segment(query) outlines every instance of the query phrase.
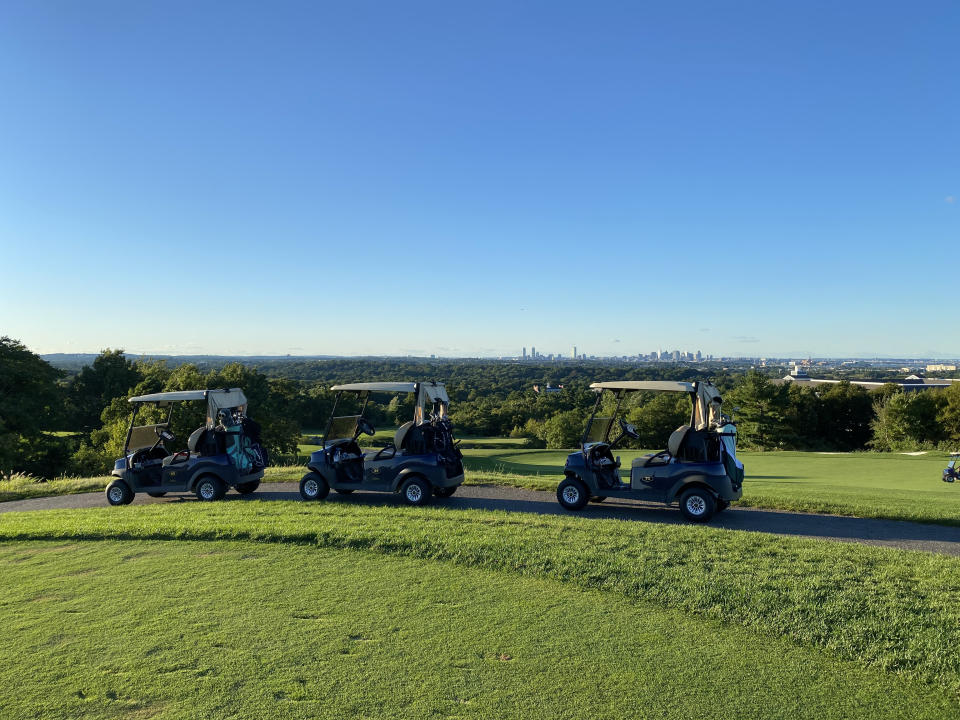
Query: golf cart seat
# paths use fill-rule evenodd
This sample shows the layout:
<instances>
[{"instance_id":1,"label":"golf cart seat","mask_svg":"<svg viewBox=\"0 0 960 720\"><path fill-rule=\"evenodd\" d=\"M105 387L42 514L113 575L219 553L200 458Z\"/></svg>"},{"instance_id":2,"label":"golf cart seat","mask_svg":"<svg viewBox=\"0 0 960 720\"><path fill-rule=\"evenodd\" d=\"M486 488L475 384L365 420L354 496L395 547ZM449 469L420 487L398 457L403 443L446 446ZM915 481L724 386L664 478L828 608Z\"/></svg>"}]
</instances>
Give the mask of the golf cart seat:
<instances>
[{"instance_id":1,"label":"golf cart seat","mask_svg":"<svg viewBox=\"0 0 960 720\"><path fill-rule=\"evenodd\" d=\"M196 452L198 443L207 429L206 425L203 425L191 433L187 442L187 448L192 452Z\"/></svg>"},{"instance_id":2,"label":"golf cart seat","mask_svg":"<svg viewBox=\"0 0 960 720\"><path fill-rule=\"evenodd\" d=\"M188 461L192 454L188 451L186 452L180 452L166 456L162 461L162 467L167 467L173 464L179 464Z\"/></svg>"},{"instance_id":3,"label":"golf cart seat","mask_svg":"<svg viewBox=\"0 0 960 720\"><path fill-rule=\"evenodd\" d=\"M683 446L686 439L692 428L688 425L683 425L678 428L671 434L668 440L667 449L671 456L678 457Z\"/></svg>"},{"instance_id":4,"label":"golf cart seat","mask_svg":"<svg viewBox=\"0 0 960 720\"><path fill-rule=\"evenodd\" d=\"M399 427L395 434L394 445L397 449L399 451L403 449L405 440L408 432L414 425L414 421L408 421Z\"/></svg>"}]
</instances>

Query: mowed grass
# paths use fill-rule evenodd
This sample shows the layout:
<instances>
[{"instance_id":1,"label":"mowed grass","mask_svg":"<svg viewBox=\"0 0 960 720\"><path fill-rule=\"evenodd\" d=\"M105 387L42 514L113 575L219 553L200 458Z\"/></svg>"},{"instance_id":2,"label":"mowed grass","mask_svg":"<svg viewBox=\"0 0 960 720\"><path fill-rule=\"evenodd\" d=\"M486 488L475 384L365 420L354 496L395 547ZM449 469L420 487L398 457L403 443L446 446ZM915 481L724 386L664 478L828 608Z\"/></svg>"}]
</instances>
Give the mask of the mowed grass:
<instances>
[{"instance_id":1,"label":"mowed grass","mask_svg":"<svg viewBox=\"0 0 960 720\"><path fill-rule=\"evenodd\" d=\"M743 497L737 504L747 506L960 525L960 483L945 484L940 477L949 457L941 452L915 456L890 453L827 454L806 452L743 452L738 453L745 466ZM468 481L503 484L553 491L562 477L562 469L569 450L473 450L465 453ZM640 451L621 451L622 473L629 473L630 462L644 453Z\"/></svg>"},{"instance_id":2,"label":"mowed grass","mask_svg":"<svg viewBox=\"0 0 960 720\"><path fill-rule=\"evenodd\" d=\"M0 645L0 703L4 718L417 718L424 717L495 718L740 718L957 717L958 705L938 689L844 661L788 641L553 580L432 561L339 549L241 542L109 541L77 543L32 542L0 544L5 590L0 609L6 641Z\"/></svg>"},{"instance_id":3,"label":"mowed grass","mask_svg":"<svg viewBox=\"0 0 960 720\"><path fill-rule=\"evenodd\" d=\"M62 540L230 540L376 552L559 582L580 589L611 593L606 610L615 614L625 603L640 602L746 628L762 635L785 638L799 646L820 648L848 661L933 685L956 702L960 690L960 559L937 555L693 526L672 526L564 516L531 516L487 511L286 502L234 503L130 506L114 508L3 514L0 518L0 541ZM120 603L138 601L117 584ZM191 577L195 566L177 564L177 571ZM165 607L145 600L152 613Z\"/></svg>"}]
</instances>

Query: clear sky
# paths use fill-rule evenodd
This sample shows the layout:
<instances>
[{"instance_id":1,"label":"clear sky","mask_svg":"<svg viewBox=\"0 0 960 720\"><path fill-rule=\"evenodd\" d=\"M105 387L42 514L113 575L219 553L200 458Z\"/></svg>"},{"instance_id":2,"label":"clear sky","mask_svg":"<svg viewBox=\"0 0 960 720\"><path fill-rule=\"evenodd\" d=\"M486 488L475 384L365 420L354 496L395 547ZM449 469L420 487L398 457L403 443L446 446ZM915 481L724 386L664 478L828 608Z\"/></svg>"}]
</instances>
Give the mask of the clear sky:
<instances>
[{"instance_id":1,"label":"clear sky","mask_svg":"<svg viewBox=\"0 0 960 720\"><path fill-rule=\"evenodd\" d=\"M733 355L960 355L960 5L956 2L472 2L174 2L4 0L0 5L0 330L40 352L95 352L107 346L154 353L500 355L535 345L541 352L623 354L675 348Z\"/></svg>"}]
</instances>

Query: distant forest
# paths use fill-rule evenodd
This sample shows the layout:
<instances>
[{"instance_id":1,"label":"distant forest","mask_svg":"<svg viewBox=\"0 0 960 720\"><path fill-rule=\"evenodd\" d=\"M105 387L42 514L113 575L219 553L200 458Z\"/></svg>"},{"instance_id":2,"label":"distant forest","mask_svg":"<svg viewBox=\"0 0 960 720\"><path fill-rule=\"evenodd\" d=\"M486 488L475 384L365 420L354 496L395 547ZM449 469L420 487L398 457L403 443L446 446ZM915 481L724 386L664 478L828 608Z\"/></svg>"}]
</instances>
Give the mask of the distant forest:
<instances>
[{"instance_id":1,"label":"distant forest","mask_svg":"<svg viewBox=\"0 0 960 720\"><path fill-rule=\"evenodd\" d=\"M740 447L768 450L787 449L831 451L945 449L960 442L960 383L948 389L905 393L893 383L871 392L845 382L824 388L770 383L774 370L712 366L599 362L572 363L386 358L179 358L132 360L120 350L107 350L96 356L51 356L57 367L6 336L0 342L0 476L26 472L40 477L105 474L120 453L129 413L128 396L168 390L241 386L250 400L250 415L264 426L263 439L274 456L293 462L300 437L322 432L333 403L330 385L349 382L435 380L446 383L451 400L451 415L459 436L525 437L530 447L576 447L595 396L588 388L591 382L617 380L710 380L724 393L724 409L737 422ZM626 406L626 416L641 432L635 447L661 449L668 435L689 416L689 399L670 393L636 393ZM381 396L367 410L376 425L396 426L412 417L412 398ZM179 438L203 420L197 411L185 411L175 417ZM562 392L536 393L533 385L563 386ZM860 368L846 377L864 377Z\"/></svg>"}]
</instances>

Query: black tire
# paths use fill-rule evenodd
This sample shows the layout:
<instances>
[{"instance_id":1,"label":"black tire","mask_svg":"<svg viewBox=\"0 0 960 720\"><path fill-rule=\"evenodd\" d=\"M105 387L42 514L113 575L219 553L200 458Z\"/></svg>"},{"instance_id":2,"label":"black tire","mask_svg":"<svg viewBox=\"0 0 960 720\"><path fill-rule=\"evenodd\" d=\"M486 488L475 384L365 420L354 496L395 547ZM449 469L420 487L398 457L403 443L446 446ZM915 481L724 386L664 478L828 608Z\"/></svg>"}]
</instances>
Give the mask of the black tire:
<instances>
[{"instance_id":1,"label":"black tire","mask_svg":"<svg viewBox=\"0 0 960 720\"><path fill-rule=\"evenodd\" d=\"M434 487L433 492L434 496L441 498L448 498L454 495L459 486L455 486L445 487Z\"/></svg>"},{"instance_id":2,"label":"black tire","mask_svg":"<svg viewBox=\"0 0 960 720\"><path fill-rule=\"evenodd\" d=\"M167 493L167 491L147 491L146 494L151 497L158 498L164 497Z\"/></svg>"},{"instance_id":3,"label":"black tire","mask_svg":"<svg viewBox=\"0 0 960 720\"><path fill-rule=\"evenodd\" d=\"M431 485L422 477L415 476L407 480L401 487L400 493L406 503L415 506L422 506L429 503L432 497Z\"/></svg>"},{"instance_id":4,"label":"black tire","mask_svg":"<svg viewBox=\"0 0 960 720\"><path fill-rule=\"evenodd\" d=\"M130 488L128 484L122 480L118 479L111 482L106 488L105 493L107 500L110 505L116 506L129 504L133 501L135 493Z\"/></svg>"},{"instance_id":5,"label":"black tire","mask_svg":"<svg viewBox=\"0 0 960 720\"><path fill-rule=\"evenodd\" d=\"M242 495L247 495L256 491L260 484L260 479L238 484L234 488Z\"/></svg>"},{"instance_id":6,"label":"black tire","mask_svg":"<svg viewBox=\"0 0 960 720\"><path fill-rule=\"evenodd\" d=\"M730 501L721 499L716 499L716 505L715 512L718 513L723 511L727 509L730 505Z\"/></svg>"},{"instance_id":7,"label":"black tire","mask_svg":"<svg viewBox=\"0 0 960 720\"><path fill-rule=\"evenodd\" d=\"M227 487L221 479L214 475L203 475L197 482L195 486L195 493L200 501L210 502L222 499L226 495Z\"/></svg>"},{"instance_id":8,"label":"black tire","mask_svg":"<svg viewBox=\"0 0 960 720\"><path fill-rule=\"evenodd\" d=\"M567 478L559 484L557 491L557 499L561 506L566 510L575 511L581 510L588 502L591 496L589 491L585 484L577 478Z\"/></svg>"},{"instance_id":9,"label":"black tire","mask_svg":"<svg viewBox=\"0 0 960 720\"><path fill-rule=\"evenodd\" d=\"M312 472L305 475L300 481L299 490L302 499L309 501L314 500L322 500L328 496L330 489L328 482L318 473Z\"/></svg>"},{"instance_id":10,"label":"black tire","mask_svg":"<svg viewBox=\"0 0 960 720\"><path fill-rule=\"evenodd\" d=\"M334 488L335 492L342 495L348 495L354 492L354 488Z\"/></svg>"},{"instance_id":11,"label":"black tire","mask_svg":"<svg viewBox=\"0 0 960 720\"><path fill-rule=\"evenodd\" d=\"M706 489L696 487L688 490L683 493L680 498L680 510L687 519L693 522L706 523L713 517L716 507L716 502L712 494Z\"/></svg>"},{"instance_id":12,"label":"black tire","mask_svg":"<svg viewBox=\"0 0 960 720\"><path fill-rule=\"evenodd\" d=\"M589 501L590 502L596 503L600 503L606 500L608 496L592 496Z\"/></svg>"}]
</instances>

